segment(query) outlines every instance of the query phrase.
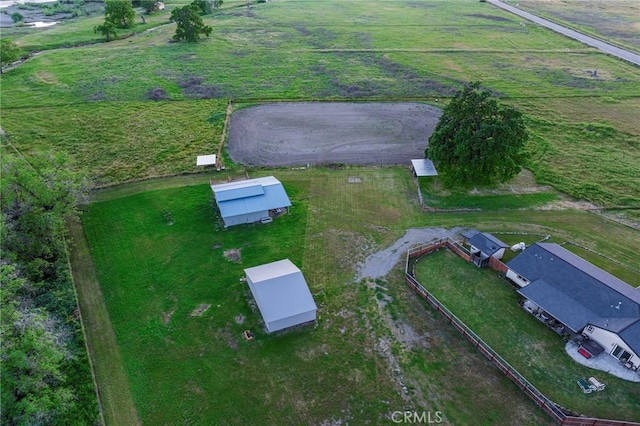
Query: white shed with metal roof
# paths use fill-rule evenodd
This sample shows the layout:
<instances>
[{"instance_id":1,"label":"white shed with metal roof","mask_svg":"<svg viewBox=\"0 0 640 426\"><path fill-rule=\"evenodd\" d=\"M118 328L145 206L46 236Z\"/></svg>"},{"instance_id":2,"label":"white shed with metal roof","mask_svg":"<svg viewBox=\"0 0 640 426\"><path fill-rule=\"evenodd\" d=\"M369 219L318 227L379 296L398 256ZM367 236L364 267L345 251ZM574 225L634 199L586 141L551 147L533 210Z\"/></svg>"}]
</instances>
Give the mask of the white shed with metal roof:
<instances>
[{"instance_id":1,"label":"white shed with metal roof","mask_svg":"<svg viewBox=\"0 0 640 426\"><path fill-rule=\"evenodd\" d=\"M316 314L317 308L302 272L288 259L278 261L245 269L245 273L248 285L257 304L269 333L316 320Z\"/></svg>"},{"instance_id":2,"label":"white shed with metal roof","mask_svg":"<svg viewBox=\"0 0 640 426\"><path fill-rule=\"evenodd\" d=\"M217 157L214 153L209 155L201 155L197 156L196 161L196 166L206 166L215 165L216 163Z\"/></svg>"},{"instance_id":3,"label":"white shed with metal roof","mask_svg":"<svg viewBox=\"0 0 640 426\"><path fill-rule=\"evenodd\" d=\"M272 176L260 178L213 185L211 187L224 223L225 227L262 221L269 222L273 218L288 210L291 203L281 182Z\"/></svg>"},{"instance_id":4,"label":"white shed with metal roof","mask_svg":"<svg viewBox=\"0 0 640 426\"><path fill-rule=\"evenodd\" d=\"M412 166L415 176L421 177L426 176L437 176L438 174L434 164L433 164L432 160L428 159L411 159Z\"/></svg>"}]
</instances>

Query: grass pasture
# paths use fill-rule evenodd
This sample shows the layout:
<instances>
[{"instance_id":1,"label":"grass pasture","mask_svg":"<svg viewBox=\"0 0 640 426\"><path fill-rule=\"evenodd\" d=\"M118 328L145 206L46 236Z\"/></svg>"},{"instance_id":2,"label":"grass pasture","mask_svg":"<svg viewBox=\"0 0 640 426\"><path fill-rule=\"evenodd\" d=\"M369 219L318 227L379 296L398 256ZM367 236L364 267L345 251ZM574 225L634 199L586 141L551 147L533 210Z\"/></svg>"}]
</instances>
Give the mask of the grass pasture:
<instances>
[{"instance_id":1,"label":"grass pasture","mask_svg":"<svg viewBox=\"0 0 640 426\"><path fill-rule=\"evenodd\" d=\"M565 353L563 340L518 305L519 297L514 288L490 269L479 269L468 263L464 262L451 252L443 250L423 258L416 266L416 278L444 304L535 386L555 402L576 412L603 418L640 421L640 388L637 383L625 381L604 373L595 371L577 364ZM593 375L608 383L606 392L585 396L574 381L578 378Z\"/></svg>"},{"instance_id":2,"label":"grass pasture","mask_svg":"<svg viewBox=\"0 0 640 426\"><path fill-rule=\"evenodd\" d=\"M614 44L622 45L626 48L640 52L640 41L637 36L640 26L640 5L632 0L591 0L567 3L569 2L559 0L517 0L518 7L561 24Z\"/></svg>"},{"instance_id":3,"label":"grass pasture","mask_svg":"<svg viewBox=\"0 0 640 426\"><path fill-rule=\"evenodd\" d=\"M28 130L9 134L11 143L27 156L32 152L53 150L67 152L75 168L85 171L98 185L163 175L196 171L195 156L217 152L224 122L226 107L226 100L211 99L197 102L137 102L119 103L117 108L110 104L96 103L90 108L80 105L74 105L21 109L20 114L3 116L3 128L11 128L29 122Z\"/></svg>"},{"instance_id":4,"label":"grass pasture","mask_svg":"<svg viewBox=\"0 0 640 426\"><path fill-rule=\"evenodd\" d=\"M323 420L384 423L395 407L442 411L450 424L543 424L549 421L531 402L404 285L400 266L384 280L360 284L352 281L357 266L366 256L394 242L409 226L474 227L485 230L519 231L589 242L636 267L637 231L608 222L597 215L579 212L504 210L489 213L423 214L418 208L408 171L400 168L354 169L341 170L319 169L275 172L285 185L294 203L290 214L266 226L247 226L221 230L211 204L211 190L192 176L145 182L139 193L125 191L126 186L100 191L100 201L90 204L83 223L136 407L142 423L192 423L243 424L259 418L270 424L319 422ZM259 314L250 307L248 293L239 280L243 268L287 257L303 269L319 309L318 326L279 335L266 335L261 331ZM224 250L240 248L241 264L225 259ZM248 343L240 337L245 328L256 331L256 340ZM201 317L189 316L201 304L211 304ZM522 239L518 235L499 236L507 241ZM255 170L251 177L271 173L267 170ZM359 176L361 183L349 183L349 176ZM606 226L607 237L596 231ZM398 383L408 386L406 395Z\"/></svg>"},{"instance_id":5,"label":"grass pasture","mask_svg":"<svg viewBox=\"0 0 640 426\"><path fill-rule=\"evenodd\" d=\"M637 160L640 150L638 119L640 91L640 70L538 26L523 24L511 15L480 1L453 2L441 0L415 2L349 1L316 2L306 1L268 2L240 8L241 2L230 2L205 20L214 28L211 37L194 44L170 43L174 24L154 26L127 39L72 48L45 51L2 75L3 128L18 149L27 153L44 148L69 151L76 164L83 164L100 183L112 184L145 177L194 171L189 159L211 134L206 118L225 113L222 104L210 104L230 97L239 102L310 100L417 100L438 104L467 81L478 80L527 114L534 160L531 167L538 179L576 198L584 198L605 206L638 206ZM74 30L70 22L45 32L17 35L17 42L35 46L47 40L59 44L69 33L80 40L91 25L77 21L88 28ZM149 25L161 24L162 13L149 18ZM196 130L201 137L189 134L183 142L179 132ZM169 112L174 108L180 111L173 121ZM95 148L105 155L88 155ZM184 3L170 1L169 9ZM146 123L135 123L139 115Z\"/></svg>"},{"instance_id":6,"label":"grass pasture","mask_svg":"<svg viewBox=\"0 0 640 426\"><path fill-rule=\"evenodd\" d=\"M226 0L222 9L204 18L214 32L197 44L173 43L174 24L166 24L170 9L191 1L167 1L168 11L151 16L129 38L98 44L92 29L100 17L79 18L38 31L2 30L24 48L42 51L0 76L3 146L9 143L24 155L47 150L68 152L73 167L87 172L99 186L115 186L97 192L79 224L71 225L70 233L88 244L77 244L72 262L81 304L87 332L106 336L89 342L107 424L385 424L395 410L442 411L448 424L548 424L550 419L405 286L399 265L385 279L356 283L352 280L359 263L415 227L474 228L499 234L506 242L534 241L549 233L555 242L572 241L611 259L573 245L568 248L629 282L640 285L639 232L586 211L537 209L565 198L555 190L616 209L637 222L640 203L640 120L640 69L475 0L418 0L405 2L378 0L277 0L245 7L245 0ZM474 193L428 192L429 200L444 208L482 208L478 211L425 214L420 210L410 172L403 168L249 169L251 177L274 174L283 181L293 201L292 213L268 225L221 229L206 180L243 176L245 171L227 163L226 173L197 173L194 156L217 151L229 97L237 107L269 101L415 101L441 105L467 81L482 79L483 85L526 114L533 154L529 186L551 185L515 196L507 189ZM244 268L287 257L302 268L319 308L318 326L271 336L261 332L259 314L251 308L249 293L239 280ZM543 390L568 391L559 398L591 415L617 417L607 402L629 418L637 418L637 387L613 402L605 391L594 406L579 405L565 379L525 366ZM464 279L477 279L451 263L445 257L440 266ZM541 344L557 357L563 353L540 330ZM569 16L582 14L582 2L563 2ZM239 249L240 264L225 258L225 250ZM250 328L257 334L253 343L242 340L241 331ZM199 316L190 316L202 304L211 305ZM424 273L450 272L435 267Z\"/></svg>"}]
</instances>

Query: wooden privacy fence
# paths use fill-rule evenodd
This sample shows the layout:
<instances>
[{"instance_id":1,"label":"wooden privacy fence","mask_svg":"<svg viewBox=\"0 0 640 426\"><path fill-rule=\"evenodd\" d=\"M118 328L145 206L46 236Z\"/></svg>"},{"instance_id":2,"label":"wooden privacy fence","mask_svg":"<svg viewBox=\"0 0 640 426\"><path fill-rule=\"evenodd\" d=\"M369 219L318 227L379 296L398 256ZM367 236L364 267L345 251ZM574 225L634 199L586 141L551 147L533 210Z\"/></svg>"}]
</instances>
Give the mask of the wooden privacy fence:
<instances>
[{"instance_id":1,"label":"wooden privacy fence","mask_svg":"<svg viewBox=\"0 0 640 426\"><path fill-rule=\"evenodd\" d=\"M464 323L450 311L434 296L419 283L415 277L415 262L419 257L429 254L442 248L447 248L466 260L470 261L470 254L461 244L450 238L435 239L428 243L410 248L407 253L405 272L405 282L434 308L438 312L494 365L509 378L531 399L560 425L567 426L640 426L640 423L632 422L572 416L567 414L556 404L536 388L485 342L480 338ZM503 273L502 269L507 267L499 261L491 267Z\"/></svg>"}]
</instances>

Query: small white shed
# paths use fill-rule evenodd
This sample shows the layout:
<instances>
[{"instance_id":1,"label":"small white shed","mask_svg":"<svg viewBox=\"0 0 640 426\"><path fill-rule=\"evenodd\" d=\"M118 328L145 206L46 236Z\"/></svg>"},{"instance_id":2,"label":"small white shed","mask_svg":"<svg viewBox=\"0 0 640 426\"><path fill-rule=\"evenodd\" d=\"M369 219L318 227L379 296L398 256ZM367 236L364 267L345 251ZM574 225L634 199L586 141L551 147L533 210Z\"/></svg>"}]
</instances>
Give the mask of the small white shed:
<instances>
[{"instance_id":1,"label":"small white shed","mask_svg":"<svg viewBox=\"0 0 640 426\"><path fill-rule=\"evenodd\" d=\"M316 320L316 314L317 308L302 272L288 259L278 261L245 269L245 273L248 285L257 304L269 333Z\"/></svg>"},{"instance_id":2,"label":"small white shed","mask_svg":"<svg viewBox=\"0 0 640 426\"><path fill-rule=\"evenodd\" d=\"M208 155L203 155L197 156L196 162L196 166L205 166L216 165L216 162L217 158L215 154L212 154Z\"/></svg>"}]
</instances>

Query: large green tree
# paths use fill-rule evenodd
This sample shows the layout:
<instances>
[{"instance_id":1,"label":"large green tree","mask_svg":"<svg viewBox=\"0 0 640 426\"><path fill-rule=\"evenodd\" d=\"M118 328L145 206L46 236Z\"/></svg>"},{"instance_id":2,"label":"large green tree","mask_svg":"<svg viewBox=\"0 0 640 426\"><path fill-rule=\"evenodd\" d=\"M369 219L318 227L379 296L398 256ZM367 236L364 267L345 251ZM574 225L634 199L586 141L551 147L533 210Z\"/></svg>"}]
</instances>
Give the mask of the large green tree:
<instances>
[{"instance_id":1,"label":"large green tree","mask_svg":"<svg viewBox=\"0 0 640 426\"><path fill-rule=\"evenodd\" d=\"M188 42L195 42L199 40L201 33L208 37L212 31L212 27L205 25L200 15L201 11L200 7L195 4L191 4L183 7L172 10L170 20L175 21L177 25L175 34L172 38L176 41L186 40Z\"/></svg>"},{"instance_id":2,"label":"large green tree","mask_svg":"<svg viewBox=\"0 0 640 426\"><path fill-rule=\"evenodd\" d=\"M131 0L105 0L105 23L109 22L120 28L132 28L135 24L135 12L133 8Z\"/></svg>"},{"instance_id":3,"label":"large green tree","mask_svg":"<svg viewBox=\"0 0 640 426\"><path fill-rule=\"evenodd\" d=\"M69 424L96 424L97 405L79 322L74 314L77 305L70 276L66 245L65 218L78 215L76 205L87 198L88 182L70 168L65 156L33 153L28 163L23 157L3 152L0 186L0 234L2 238L2 250L0 254L0 394L0 424L14 425Z\"/></svg>"},{"instance_id":4,"label":"large green tree","mask_svg":"<svg viewBox=\"0 0 640 426\"><path fill-rule=\"evenodd\" d=\"M73 357L70 328L44 309L33 306L33 300L28 297L32 284L19 276L14 264L4 261L0 268L2 307L0 326L0 336L2 340L2 349L0 353L2 419L3 424L22 424L26 425L55 424L67 413L76 409L73 385L69 384L64 370L65 360Z\"/></svg>"},{"instance_id":5,"label":"large green tree","mask_svg":"<svg viewBox=\"0 0 640 426\"><path fill-rule=\"evenodd\" d=\"M472 82L458 92L445 108L442 116L429 140L429 145L424 154L434 162L447 185L486 185L508 181L520 172L528 157L525 147L528 137L522 114L514 108L500 104L489 91L482 89L479 82Z\"/></svg>"},{"instance_id":6,"label":"large green tree","mask_svg":"<svg viewBox=\"0 0 640 426\"><path fill-rule=\"evenodd\" d=\"M140 6L144 9L146 13L152 13L158 10L157 6L156 5L157 1L155 0L143 0L141 1L140 2Z\"/></svg>"},{"instance_id":7,"label":"large green tree","mask_svg":"<svg viewBox=\"0 0 640 426\"><path fill-rule=\"evenodd\" d=\"M9 155L3 155L2 176L0 183L0 194L3 200L0 211L3 219L3 249L13 255L15 260L22 265L25 276L33 282L46 281L58 279L58 269L67 267L64 240L66 236L65 218L70 215L75 215L78 202L85 201L90 183L70 169L67 158L62 154L34 154L29 163L22 158Z\"/></svg>"},{"instance_id":8,"label":"large green tree","mask_svg":"<svg viewBox=\"0 0 640 426\"><path fill-rule=\"evenodd\" d=\"M117 39L116 27L114 23L109 21L104 20L106 21L102 24L94 27L94 32L102 34L105 38L107 42Z\"/></svg>"},{"instance_id":9,"label":"large green tree","mask_svg":"<svg viewBox=\"0 0 640 426\"><path fill-rule=\"evenodd\" d=\"M11 39L2 37L0 40L0 65L3 67L14 62L18 60L20 56L20 50L18 46Z\"/></svg>"},{"instance_id":10,"label":"large green tree","mask_svg":"<svg viewBox=\"0 0 640 426\"><path fill-rule=\"evenodd\" d=\"M202 15L206 15L211 13L213 10L213 4L211 1L207 0L194 0L191 4L199 8Z\"/></svg>"}]
</instances>

